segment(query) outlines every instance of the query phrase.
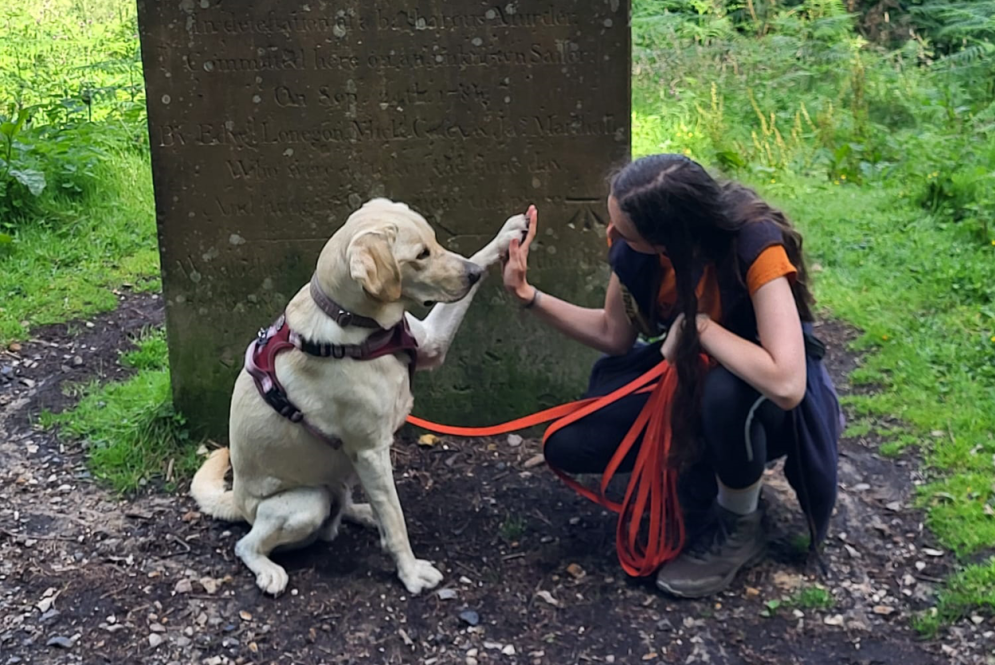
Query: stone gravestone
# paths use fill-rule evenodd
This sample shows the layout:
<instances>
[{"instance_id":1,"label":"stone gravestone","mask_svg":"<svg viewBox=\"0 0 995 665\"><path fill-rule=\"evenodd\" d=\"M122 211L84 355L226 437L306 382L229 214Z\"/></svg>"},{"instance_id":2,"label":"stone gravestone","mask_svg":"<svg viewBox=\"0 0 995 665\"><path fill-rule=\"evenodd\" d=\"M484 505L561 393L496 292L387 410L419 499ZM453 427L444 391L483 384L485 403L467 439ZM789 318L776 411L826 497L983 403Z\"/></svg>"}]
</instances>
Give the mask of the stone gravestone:
<instances>
[{"instance_id":1,"label":"stone gravestone","mask_svg":"<svg viewBox=\"0 0 995 665\"><path fill-rule=\"evenodd\" d=\"M552 293L589 306L601 303L605 282L606 173L628 156L630 136L630 62L629 5L619 0L340 0L138 0L170 359L175 400L197 430L224 433L231 387L249 341L260 327L269 324L308 277L324 241L367 199L379 195L406 202L431 221L443 245L468 255L486 243L508 216L536 203L542 230L531 259L533 282ZM416 382L416 413L467 424L498 421L579 394L594 356L520 314L501 292L499 276L492 275L472 308L444 369Z\"/></svg>"}]
</instances>

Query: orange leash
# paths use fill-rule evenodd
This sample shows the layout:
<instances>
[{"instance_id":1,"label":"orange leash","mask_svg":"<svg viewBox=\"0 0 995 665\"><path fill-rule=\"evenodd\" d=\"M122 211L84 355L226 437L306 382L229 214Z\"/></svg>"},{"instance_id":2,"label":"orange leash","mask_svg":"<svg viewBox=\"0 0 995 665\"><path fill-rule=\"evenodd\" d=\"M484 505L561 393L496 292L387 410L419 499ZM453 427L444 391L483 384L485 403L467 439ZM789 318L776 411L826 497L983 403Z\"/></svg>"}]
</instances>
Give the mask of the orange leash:
<instances>
[{"instance_id":1,"label":"orange leash","mask_svg":"<svg viewBox=\"0 0 995 665\"><path fill-rule=\"evenodd\" d=\"M411 415L406 419L410 424L441 434L466 437L493 436L552 421L543 436L543 446L553 433L574 422L631 394L651 393L648 400L605 469L597 493L558 469L550 467L566 484L582 496L618 514L616 545L620 563L627 574L638 577L650 575L664 563L676 557L683 545L685 533L677 492L677 472L667 464L671 444L670 407L677 384L677 375L664 360L643 375L607 395L570 402L501 424L487 427L459 427L437 424ZM607 499L606 493L609 483L641 434L645 443L640 448L622 503ZM646 537L640 537L647 508L649 512Z\"/></svg>"}]
</instances>

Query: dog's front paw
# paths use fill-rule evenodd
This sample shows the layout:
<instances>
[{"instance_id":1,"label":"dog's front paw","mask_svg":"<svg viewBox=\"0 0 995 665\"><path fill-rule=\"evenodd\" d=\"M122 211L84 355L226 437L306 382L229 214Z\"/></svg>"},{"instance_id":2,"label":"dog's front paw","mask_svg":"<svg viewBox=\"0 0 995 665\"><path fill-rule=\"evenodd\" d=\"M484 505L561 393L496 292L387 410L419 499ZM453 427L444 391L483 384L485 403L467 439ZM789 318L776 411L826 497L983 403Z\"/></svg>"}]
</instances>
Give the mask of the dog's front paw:
<instances>
[{"instance_id":1,"label":"dog's front paw","mask_svg":"<svg viewBox=\"0 0 995 665\"><path fill-rule=\"evenodd\" d=\"M528 231L528 221L526 215L520 214L509 218L495 237L479 252L472 257L472 261L485 268L496 264L507 255L511 241L516 238L523 241Z\"/></svg>"},{"instance_id":2,"label":"dog's front paw","mask_svg":"<svg viewBox=\"0 0 995 665\"><path fill-rule=\"evenodd\" d=\"M502 256L507 253L511 242L514 239L524 240L528 229L528 220L525 214L519 214L509 218L498 233L494 241L499 252Z\"/></svg>"},{"instance_id":3,"label":"dog's front paw","mask_svg":"<svg viewBox=\"0 0 995 665\"><path fill-rule=\"evenodd\" d=\"M256 582L258 587L263 591L274 596L280 595L287 587L289 579L285 570L280 566L269 561L256 575Z\"/></svg>"},{"instance_id":4,"label":"dog's front paw","mask_svg":"<svg viewBox=\"0 0 995 665\"><path fill-rule=\"evenodd\" d=\"M443 574L436 569L430 562L423 560L415 560L415 562L404 569L398 571L399 577L411 595L416 595L425 590L431 589L437 586L443 578Z\"/></svg>"}]
</instances>

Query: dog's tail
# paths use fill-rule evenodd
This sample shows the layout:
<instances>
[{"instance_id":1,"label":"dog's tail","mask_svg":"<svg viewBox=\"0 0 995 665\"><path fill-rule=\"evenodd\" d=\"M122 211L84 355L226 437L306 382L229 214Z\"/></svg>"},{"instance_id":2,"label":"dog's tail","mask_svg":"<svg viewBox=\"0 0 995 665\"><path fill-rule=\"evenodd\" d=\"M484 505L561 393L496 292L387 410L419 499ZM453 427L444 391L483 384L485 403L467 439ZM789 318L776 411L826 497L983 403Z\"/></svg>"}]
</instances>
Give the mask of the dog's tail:
<instances>
[{"instance_id":1,"label":"dog's tail","mask_svg":"<svg viewBox=\"0 0 995 665\"><path fill-rule=\"evenodd\" d=\"M224 479L229 463L229 448L222 448L213 451L194 476L190 489L190 493L197 503L201 511L216 518L227 521L245 521L244 517L235 504L232 490L225 490Z\"/></svg>"}]
</instances>

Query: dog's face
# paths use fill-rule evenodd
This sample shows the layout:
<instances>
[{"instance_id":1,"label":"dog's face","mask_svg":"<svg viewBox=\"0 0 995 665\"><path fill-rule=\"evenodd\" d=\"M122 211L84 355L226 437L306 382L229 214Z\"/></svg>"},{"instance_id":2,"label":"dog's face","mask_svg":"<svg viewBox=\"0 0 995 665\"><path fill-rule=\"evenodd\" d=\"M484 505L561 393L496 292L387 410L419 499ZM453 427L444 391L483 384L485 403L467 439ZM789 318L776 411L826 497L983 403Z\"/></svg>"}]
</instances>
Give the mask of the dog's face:
<instances>
[{"instance_id":1,"label":"dog's face","mask_svg":"<svg viewBox=\"0 0 995 665\"><path fill-rule=\"evenodd\" d=\"M346 252L351 277L361 285L367 294L381 302L404 300L422 304L457 301L467 295L472 287L482 277L482 268L458 255L443 248L436 240L434 231L424 218L410 209L407 205L383 199L374 199L366 204L351 217L346 226L354 226Z\"/></svg>"}]
</instances>

